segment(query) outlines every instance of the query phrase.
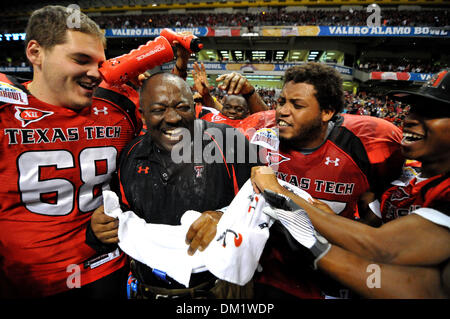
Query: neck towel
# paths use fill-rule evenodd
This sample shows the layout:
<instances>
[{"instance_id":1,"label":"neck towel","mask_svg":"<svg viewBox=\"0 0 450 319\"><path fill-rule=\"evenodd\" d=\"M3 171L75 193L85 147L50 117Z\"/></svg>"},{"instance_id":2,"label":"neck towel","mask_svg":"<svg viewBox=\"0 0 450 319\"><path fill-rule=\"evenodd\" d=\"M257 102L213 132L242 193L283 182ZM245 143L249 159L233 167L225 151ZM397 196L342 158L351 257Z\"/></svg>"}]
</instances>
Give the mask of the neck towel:
<instances>
[{"instance_id":1,"label":"neck towel","mask_svg":"<svg viewBox=\"0 0 450 319\"><path fill-rule=\"evenodd\" d=\"M269 228L274 220L264 213L262 209L268 205L261 194L254 193L251 181L248 180L235 197L218 223L215 237L203 252L197 251L192 257L187 254L188 246L185 242L186 234L190 226L201 214L191 210L185 212L181 218L180 225L175 226L160 224L147 223L131 211L122 212L117 195L109 190L103 192L105 214L119 220L119 247L128 255L152 268L163 272L188 288L191 274L208 270L218 278L239 285L244 285L250 281L255 272L264 247L269 236ZM281 185L305 199L312 198L308 193L279 179Z\"/></svg>"}]
</instances>

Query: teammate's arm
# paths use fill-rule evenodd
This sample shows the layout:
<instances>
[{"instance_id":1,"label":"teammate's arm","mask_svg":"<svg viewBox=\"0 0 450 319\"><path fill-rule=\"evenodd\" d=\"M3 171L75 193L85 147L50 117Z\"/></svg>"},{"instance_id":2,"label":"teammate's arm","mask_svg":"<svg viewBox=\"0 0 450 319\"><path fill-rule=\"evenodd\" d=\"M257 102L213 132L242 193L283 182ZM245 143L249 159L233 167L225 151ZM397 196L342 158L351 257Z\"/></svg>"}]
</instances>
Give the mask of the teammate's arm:
<instances>
[{"instance_id":1,"label":"teammate's arm","mask_svg":"<svg viewBox=\"0 0 450 319\"><path fill-rule=\"evenodd\" d=\"M192 75L194 82L194 87L197 92L202 96L202 101L205 106L217 109L220 113L222 111L223 105L219 102L211 95L209 82L207 76L205 67L203 63L199 66L197 62L194 62L193 66Z\"/></svg>"},{"instance_id":2,"label":"teammate's arm","mask_svg":"<svg viewBox=\"0 0 450 319\"><path fill-rule=\"evenodd\" d=\"M256 113L261 111L265 111L269 110L269 108L250 82L242 74L233 72L229 74L224 74L220 76L215 80L218 82L223 82L217 86L221 89L226 90L229 95L234 94L236 95L241 94L246 100L249 107L250 113Z\"/></svg>"},{"instance_id":3,"label":"teammate's arm","mask_svg":"<svg viewBox=\"0 0 450 319\"><path fill-rule=\"evenodd\" d=\"M425 267L378 264L341 248L333 245L326 255L317 262L318 268L351 289L368 298L396 298L407 299L430 298L449 298L448 290L443 279L443 274L438 267Z\"/></svg>"},{"instance_id":4,"label":"teammate's arm","mask_svg":"<svg viewBox=\"0 0 450 319\"><path fill-rule=\"evenodd\" d=\"M252 182L256 191L271 190L289 197L306 211L315 229L331 243L337 245L362 257L376 262L406 265L436 265L446 260L450 255L450 247L448 243L450 239L450 232L445 228L435 224L415 214L408 215L385 224L379 228L375 228L340 216L327 213L312 205L302 198L282 187L270 167L253 167L252 172Z\"/></svg>"},{"instance_id":5,"label":"teammate's arm","mask_svg":"<svg viewBox=\"0 0 450 319\"><path fill-rule=\"evenodd\" d=\"M173 42L176 48L176 52L177 58L175 62L175 64L172 70L172 73L177 75L186 80L187 76L187 69L188 61L190 56L190 52L182 46L179 42L175 40L174 42ZM187 35L191 34L191 33L187 31L185 32L181 32L181 34Z\"/></svg>"},{"instance_id":6,"label":"teammate's arm","mask_svg":"<svg viewBox=\"0 0 450 319\"><path fill-rule=\"evenodd\" d=\"M361 195L358 201L358 212L360 217L359 221L365 224L370 226L377 227L381 226L382 222L381 215L379 217L373 209L372 211L371 205L377 206L379 207L379 202L376 198L375 193L371 192L366 192ZM378 204L374 204L377 202Z\"/></svg>"}]
</instances>

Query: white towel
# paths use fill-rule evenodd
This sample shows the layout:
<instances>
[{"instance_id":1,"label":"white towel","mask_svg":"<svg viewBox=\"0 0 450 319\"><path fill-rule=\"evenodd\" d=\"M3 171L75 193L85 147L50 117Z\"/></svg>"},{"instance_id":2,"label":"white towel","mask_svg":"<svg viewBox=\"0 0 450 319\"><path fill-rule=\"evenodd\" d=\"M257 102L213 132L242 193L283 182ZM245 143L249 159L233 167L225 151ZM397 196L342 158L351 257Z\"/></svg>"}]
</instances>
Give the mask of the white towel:
<instances>
[{"instance_id":1,"label":"white towel","mask_svg":"<svg viewBox=\"0 0 450 319\"><path fill-rule=\"evenodd\" d=\"M269 227L273 222L267 214L262 213L262 209L266 204L262 195L254 193L250 179L244 185L233 200L220 220L217 226L217 232L215 238L201 254L207 269L217 277L232 283L240 285L245 285L252 278L269 235Z\"/></svg>"},{"instance_id":2,"label":"white towel","mask_svg":"<svg viewBox=\"0 0 450 319\"><path fill-rule=\"evenodd\" d=\"M113 192L104 190L103 194L105 214L114 218L119 218L119 229L118 233L119 241L119 246L126 254L150 267L164 272L169 276L178 282L188 287L191 274L193 269L201 268L202 261L197 257L193 258L187 254L188 246L185 242L185 238L187 231L192 223L200 216L200 213L192 211L186 212L182 218L182 224L177 226L147 223L141 218L131 211L122 212L119 205L118 196Z\"/></svg>"},{"instance_id":3,"label":"white towel","mask_svg":"<svg viewBox=\"0 0 450 319\"><path fill-rule=\"evenodd\" d=\"M250 281L257 269L258 263L269 235L269 228L273 223L274 220L267 215L263 213L263 208L268 206L264 198L261 194L255 194L250 179L243 186L231 203L226 212L218 223L216 237L209 245L202 254L204 262L209 271L219 278L238 285L244 285ZM279 180L279 183L291 191L306 199L311 198L309 194L302 190L286 182Z\"/></svg>"},{"instance_id":4,"label":"white towel","mask_svg":"<svg viewBox=\"0 0 450 319\"><path fill-rule=\"evenodd\" d=\"M119 218L119 246L128 255L152 268L162 271L178 282L188 287L191 273L199 272L207 269L218 278L240 285L245 285L252 278L269 235L269 228L274 221L261 211L267 205L262 195L254 194L250 179L248 180L233 200L218 223L216 236L203 252L197 251L192 257L187 254L188 247L185 243L185 236L191 224L199 217L201 213L189 210L182 217L180 226L173 226L147 223L131 211L123 212L120 208L116 193L108 191L103 191L105 214L115 218ZM306 199L311 198L309 194L298 188L279 179L280 184Z\"/></svg>"}]
</instances>

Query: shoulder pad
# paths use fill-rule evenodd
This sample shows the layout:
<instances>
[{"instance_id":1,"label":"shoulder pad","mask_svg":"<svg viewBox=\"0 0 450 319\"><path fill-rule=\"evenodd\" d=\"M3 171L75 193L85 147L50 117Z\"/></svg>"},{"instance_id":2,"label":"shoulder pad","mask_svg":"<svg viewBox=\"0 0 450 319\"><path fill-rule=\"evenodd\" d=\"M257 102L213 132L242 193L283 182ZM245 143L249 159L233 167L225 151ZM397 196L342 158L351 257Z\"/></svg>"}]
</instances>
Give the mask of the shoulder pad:
<instances>
[{"instance_id":1,"label":"shoulder pad","mask_svg":"<svg viewBox=\"0 0 450 319\"><path fill-rule=\"evenodd\" d=\"M28 100L27 91L25 87L21 84L13 77L0 73L0 104L10 104L8 103L23 105L28 105Z\"/></svg>"},{"instance_id":2,"label":"shoulder pad","mask_svg":"<svg viewBox=\"0 0 450 319\"><path fill-rule=\"evenodd\" d=\"M136 129L139 131L142 124L139 118L138 112L139 106L139 97L138 92L130 87L123 85L119 87L111 86L104 82L95 90L94 97L105 100L125 111L126 114L128 115Z\"/></svg>"}]
</instances>

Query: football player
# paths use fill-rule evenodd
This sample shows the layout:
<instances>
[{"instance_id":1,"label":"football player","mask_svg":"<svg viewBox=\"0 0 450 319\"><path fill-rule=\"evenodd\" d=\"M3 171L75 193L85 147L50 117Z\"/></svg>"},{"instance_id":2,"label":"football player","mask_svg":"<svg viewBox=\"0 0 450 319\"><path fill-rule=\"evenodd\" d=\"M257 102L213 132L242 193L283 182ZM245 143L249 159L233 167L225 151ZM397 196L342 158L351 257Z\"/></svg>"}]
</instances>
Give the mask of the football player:
<instances>
[{"instance_id":1,"label":"football player","mask_svg":"<svg viewBox=\"0 0 450 319\"><path fill-rule=\"evenodd\" d=\"M401 130L385 120L373 117L344 114L340 114L344 101L341 75L333 68L324 64L312 63L292 67L286 71L284 84L276 110L276 126L279 136L279 147L269 148L266 155L267 164L275 170L277 177L306 191L316 198L328 204L336 214L352 219L359 219L358 202L362 194L371 190L380 196L387 184L400 174L403 158L400 152ZM257 278L262 287L259 291L272 291L275 295L286 297L285 294L301 298L344 297L349 293L338 287L321 292L317 284L323 278L315 278L317 273L298 268L299 261L290 260L292 254L287 250L283 240L278 241L277 228L272 226L271 235L261 261L263 270ZM261 129L254 134L253 140L261 140L266 131Z\"/></svg>"},{"instance_id":2,"label":"football player","mask_svg":"<svg viewBox=\"0 0 450 319\"><path fill-rule=\"evenodd\" d=\"M405 157L421 161L422 167L420 175L411 179L405 186L397 185L385 192L382 197L381 209L384 215L389 215L391 220L378 228L368 226L324 211L294 195L279 185L275 176L267 167L255 168L252 174L252 179L256 189L261 192L270 191L287 196L281 201L294 202L306 211L306 215L296 208L297 213L293 214L287 213L271 214L285 225L289 231L288 237L294 235L295 240L312 252L315 259L313 265L365 297L388 298L448 298L450 294L450 249L448 245L450 238L450 219L449 215L450 187L450 138L448 133L450 129L450 70L442 70L418 91L414 92L403 91L393 92L394 96L411 104L410 112L405 120L401 149ZM289 220L296 220L297 224L311 225L305 228L290 227Z\"/></svg>"},{"instance_id":3,"label":"football player","mask_svg":"<svg viewBox=\"0 0 450 319\"><path fill-rule=\"evenodd\" d=\"M87 245L84 240L94 236L90 224L92 212L102 203L102 190L108 189L112 175L116 170L116 162L119 154L126 144L139 133L142 125L138 111L139 99L138 93L128 85L111 86L103 81L98 67L105 61L105 49L106 39L97 24L80 11L60 6L47 6L33 12L29 20L26 31L26 55L33 68L33 79L23 83L10 76L0 74L0 119L2 126L0 137L1 142L0 171L3 181L0 192L0 297L13 298L53 296L103 298L126 297L126 257L119 250L103 251ZM115 221L103 220L107 224Z\"/></svg>"}]
</instances>

